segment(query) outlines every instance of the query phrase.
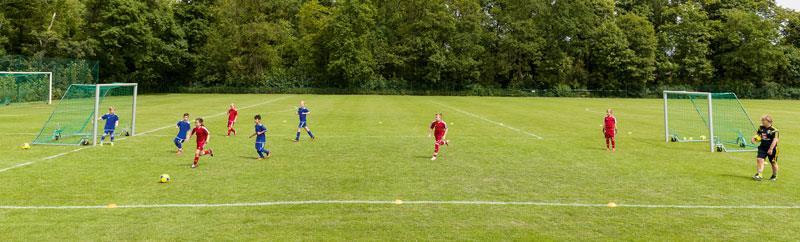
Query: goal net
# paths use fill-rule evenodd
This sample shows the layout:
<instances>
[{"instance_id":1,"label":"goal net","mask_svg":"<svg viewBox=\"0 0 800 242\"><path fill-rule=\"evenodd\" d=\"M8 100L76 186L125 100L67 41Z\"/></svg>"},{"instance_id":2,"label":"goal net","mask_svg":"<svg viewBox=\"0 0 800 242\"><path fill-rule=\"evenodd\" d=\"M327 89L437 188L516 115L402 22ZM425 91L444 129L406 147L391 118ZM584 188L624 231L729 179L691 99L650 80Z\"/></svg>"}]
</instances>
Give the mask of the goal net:
<instances>
[{"instance_id":1,"label":"goal net","mask_svg":"<svg viewBox=\"0 0 800 242\"><path fill-rule=\"evenodd\" d=\"M26 72L4 71L0 71L0 104L7 105L11 103L30 102L41 102L52 103L53 89L53 72Z\"/></svg>"},{"instance_id":2,"label":"goal net","mask_svg":"<svg viewBox=\"0 0 800 242\"><path fill-rule=\"evenodd\" d=\"M103 133L105 121L100 119L112 106L115 110L115 114L119 117L119 124L115 130L115 136L126 136L135 134L136 120L136 106L138 87L136 83L117 83L113 84L76 84L70 85L39 133L32 144L57 145L96 145L99 138Z\"/></svg>"},{"instance_id":3,"label":"goal net","mask_svg":"<svg viewBox=\"0 0 800 242\"><path fill-rule=\"evenodd\" d=\"M663 92L664 104L665 136L666 142L709 142L709 150L724 152L751 151L756 150L756 144L753 144L749 137L755 134L756 128L746 111L734 93L717 93L674 91L667 91Z\"/></svg>"}]
</instances>

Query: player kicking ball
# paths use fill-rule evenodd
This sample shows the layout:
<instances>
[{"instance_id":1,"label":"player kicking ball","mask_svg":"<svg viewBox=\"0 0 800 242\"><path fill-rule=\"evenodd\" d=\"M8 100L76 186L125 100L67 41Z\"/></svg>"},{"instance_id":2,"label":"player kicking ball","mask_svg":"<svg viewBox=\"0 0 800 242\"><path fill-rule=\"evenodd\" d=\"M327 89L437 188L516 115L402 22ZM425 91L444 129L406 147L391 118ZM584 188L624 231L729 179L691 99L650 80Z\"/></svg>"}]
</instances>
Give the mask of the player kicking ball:
<instances>
[{"instance_id":1,"label":"player kicking ball","mask_svg":"<svg viewBox=\"0 0 800 242\"><path fill-rule=\"evenodd\" d=\"M191 130L191 124L189 121L189 114L184 112L182 120L181 120L177 122L178 133L175 139L174 138L174 143L177 148L177 152L175 153L180 156L183 152L183 144L186 140L188 135Z\"/></svg>"},{"instance_id":2,"label":"player kicking ball","mask_svg":"<svg viewBox=\"0 0 800 242\"><path fill-rule=\"evenodd\" d=\"M613 109L608 109L606 115L604 119L603 134L604 132L607 150L612 151L616 151L616 146L615 137L617 133L617 121L613 113Z\"/></svg>"},{"instance_id":3,"label":"player kicking ball","mask_svg":"<svg viewBox=\"0 0 800 242\"><path fill-rule=\"evenodd\" d=\"M758 149L757 160L757 172L753 177L754 180L759 181L763 180L762 174L765 164L765 159L768 159L771 165L772 171L771 181L776 181L779 168L778 163L778 154L779 130L773 127L773 118L769 115L764 115L761 119L761 125L752 141L755 143L760 142Z\"/></svg>"},{"instance_id":4,"label":"player kicking ball","mask_svg":"<svg viewBox=\"0 0 800 242\"><path fill-rule=\"evenodd\" d=\"M193 164L190 168L196 168L199 166L199 162L200 156L207 155L213 156L213 150L209 148L210 149L205 149L210 139L210 134L208 130L204 125L204 120L201 118L197 118L195 121L195 128L191 131L190 138L195 135L197 136L196 140L197 144L197 149L196 147L195 154Z\"/></svg>"},{"instance_id":5,"label":"player kicking ball","mask_svg":"<svg viewBox=\"0 0 800 242\"><path fill-rule=\"evenodd\" d=\"M311 113L310 112L306 107L304 101L300 101L300 106L298 109L297 113L299 118L299 122L296 134L296 138L292 141L297 142L299 142L300 137L302 129L306 129L305 130L312 140L315 140L315 137L308 126L307 119L307 115Z\"/></svg>"},{"instance_id":6,"label":"player kicking ball","mask_svg":"<svg viewBox=\"0 0 800 242\"><path fill-rule=\"evenodd\" d=\"M442 114L438 112L435 116L435 120L431 123L429 132L428 137L431 137L432 133L435 138L434 147L434 152L431 160L437 160L441 144L442 145L449 145L449 140L446 140L446 137L448 130L446 123L442 119Z\"/></svg>"},{"instance_id":7,"label":"player kicking ball","mask_svg":"<svg viewBox=\"0 0 800 242\"><path fill-rule=\"evenodd\" d=\"M271 157L271 153L266 147L266 135L267 129L264 124L261 123L261 115L255 115L254 119L255 125L255 133L250 136L249 138L256 137L255 148L259 156L258 160L263 160L263 159Z\"/></svg>"},{"instance_id":8,"label":"player kicking ball","mask_svg":"<svg viewBox=\"0 0 800 242\"><path fill-rule=\"evenodd\" d=\"M109 107L108 112L101 117L100 120L105 120L104 132L101 138L100 145L103 146L106 136L110 136L110 145L113 146L114 144L115 135L114 135L116 127L119 125L119 117L115 113L114 107Z\"/></svg>"},{"instance_id":9,"label":"player kicking ball","mask_svg":"<svg viewBox=\"0 0 800 242\"><path fill-rule=\"evenodd\" d=\"M235 104L231 103L228 111L227 134L227 136L230 136L232 132L235 137L236 133L236 130L234 129L234 125L237 120L238 116L238 110L235 106Z\"/></svg>"}]
</instances>

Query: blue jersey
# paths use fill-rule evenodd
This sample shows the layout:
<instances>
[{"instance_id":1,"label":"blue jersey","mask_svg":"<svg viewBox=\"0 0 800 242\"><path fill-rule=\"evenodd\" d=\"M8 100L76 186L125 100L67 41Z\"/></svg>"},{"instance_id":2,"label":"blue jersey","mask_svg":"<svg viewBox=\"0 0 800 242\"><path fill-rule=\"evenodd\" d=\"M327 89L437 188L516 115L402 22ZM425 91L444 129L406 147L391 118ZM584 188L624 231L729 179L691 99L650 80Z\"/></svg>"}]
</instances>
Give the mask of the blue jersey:
<instances>
[{"instance_id":1,"label":"blue jersey","mask_svg":"<svg viewBox=\"0 0 800 242\"><path fill-rule=\"evenodd\" d=\"M182 139L186 139L187 131L188 133L190 129L191 131L191 125L188 121L184 121L182 120L177 123L177 127L179 128L179 131L176 137Z\"/></svg>"},{"instance_id":2,"label":"blue jersey","mask_svg":"<svg viewBox=\"0 0 800 242\"><path fill-rule=\"evenodd\" d=\"M106 114L102 116L102 119L106 121L104 128L106 130L113 130L116 128L116 124L119 119L119 117L115 114Z\"/></svg>"},{"instance_id":3,"label":"blue jersey","mask_svg":"<svg viewBox=\"0 0 800 242\"><path fill-rule=\"evenodd\" d=\"M266 134L267 128L262 124L256 124L255 127L255 132L257 133L263 132L265 133L257 134L256 140L256 143L265 143L266 141Z\"/></svg>"},{"instance_id":4,"label":"blue jersey","mask_svg":"<svg viewBox=\"0 0 800 242\"><path fill-rule=\"evenodd\" d=\"M306 122L307 120L306 121L307 113L310 111L305 107L299 107L297 113L298 111L298 114L300 122Z\"/></svg>"}]
</instances>

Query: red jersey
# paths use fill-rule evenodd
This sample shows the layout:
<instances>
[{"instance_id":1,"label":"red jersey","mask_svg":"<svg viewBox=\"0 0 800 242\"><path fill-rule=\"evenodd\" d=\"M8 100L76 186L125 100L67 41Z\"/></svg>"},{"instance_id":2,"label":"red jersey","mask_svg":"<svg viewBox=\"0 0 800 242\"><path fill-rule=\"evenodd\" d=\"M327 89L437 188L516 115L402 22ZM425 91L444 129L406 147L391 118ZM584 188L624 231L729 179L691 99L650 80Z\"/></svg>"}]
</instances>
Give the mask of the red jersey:
<instances>
[{"instance_id":1,"label":"red jersey","mask_svg":"<svg viewBox=\"0 0 800 242\"><path fill-rule=\"evenodd\" d=\"M447 129L447 126L445 122L443 121L435 121L431 123L430 128L434 130L434 136L438 138L444 136L445 133Z\"/></svg>"},{"instance_id":2,"label":"red jersey","mask_svg":"<svg viewBox=\"0 0 800 242\"><path fill-rule=\"evenodd\" d=\"M199 146L202 146L206 144L207 140L208 140L209 132L205 126L199 126L201 127L194 128L191 133L193 135L197 135L197 139L196 137L198 147Z\"/></svg>"},{"instance_id":3,"label":"red jersey","mask_svg":"<svg viewBox=\"0 0 800 242\"><path fill-rule=\"evenodd\" d=\"M613 116L606 116L604 119L604 128L606 131L607 132L614 132L616 129L617 122L615 117Z\"/></svg>"},{"instance_id":4,"label":"red jersey","mask_svg":"<svg viewBox=\"0 0 800 242\"><path fill-rule=\"evenodd\" d=\"M229 109L228 112L228 119L229 121L233 121L237 118L238 114L238 110L234 109Z\"/></svg>"}]
</instances>

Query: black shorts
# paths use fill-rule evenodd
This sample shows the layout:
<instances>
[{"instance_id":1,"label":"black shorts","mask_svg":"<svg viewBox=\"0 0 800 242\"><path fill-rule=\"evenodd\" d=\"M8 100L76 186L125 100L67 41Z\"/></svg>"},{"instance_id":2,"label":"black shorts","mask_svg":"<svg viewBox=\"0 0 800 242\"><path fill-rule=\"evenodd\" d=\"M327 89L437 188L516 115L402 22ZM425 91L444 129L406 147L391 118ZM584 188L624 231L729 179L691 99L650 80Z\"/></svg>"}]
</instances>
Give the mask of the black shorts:
<instances>
[{"instance_id":1,"label":"black shorts","mask_svg":"<svg viewBox=\"0 0 800 242\"><path fill-rule=\"evenodd\" d=\"M768 161L772 163L776 163L778 160L778 148L776 147L772 155L769 155L767 151L768 151L768 148L759 148L757 158L762 159L768 159Z\"/></svg>"}]
</instances>

